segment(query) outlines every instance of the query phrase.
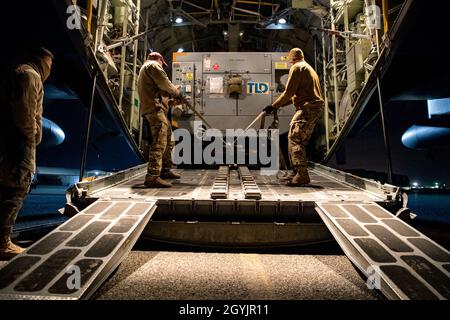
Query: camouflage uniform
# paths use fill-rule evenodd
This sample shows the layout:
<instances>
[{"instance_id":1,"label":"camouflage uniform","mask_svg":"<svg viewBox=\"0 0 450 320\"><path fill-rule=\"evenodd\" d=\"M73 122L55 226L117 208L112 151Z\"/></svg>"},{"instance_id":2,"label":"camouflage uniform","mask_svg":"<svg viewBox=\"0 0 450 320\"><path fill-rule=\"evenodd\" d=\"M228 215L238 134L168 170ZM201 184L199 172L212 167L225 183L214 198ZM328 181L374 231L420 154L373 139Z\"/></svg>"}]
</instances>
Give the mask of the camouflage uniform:
<instances>
[{"instance_id":1,"label":"camouflage uniform","mask_svg":"<svg viewBox=\"0 0 450 320\"><path fill-rule=\"evenodd\" d=\"M320 83L318 76L311 66L306 61L302 60L291 67L285 92L274 102L272 106L277 109L283 106L293 103L297 110L291 122L288 138L289 153L294 172L299 172L307 167L307 157L305 148L309 141L317 123L320 119L323 113L324 107L324 101L321 94Z\"/></svg>"},{"instance_id":2,"label":"camouflage uniform","mask_svg":"<svg viewBox=\"0 0 450 320\"><path fill-rule=\"evenodd\" d=\"M288 148L291 161L293 167L296 172L299 172L301 168L306 168L308 163L307 159L306 148L317 123L320 119L323 113L322 107L320 108L307 108L298 110L293 117L290 127L288 138Z\"/></svg>"},{"instance_id":3,"label":"camouflage uniform","mask_svg":"<svg viewBox=\"0 0 450 320\"><path fill-rule=\"evenodd\" d=\"M17 166L11 166L9 171L3 170L7 168L3 163L0 172L0 218L0 237L11 236L17 215L21 208L24 200L28 193L31 184L32 174L30 170Z\"/></svg>"},{"instance_id":4,"label":"camouflage uniform","mask_svg":"<svg viewBox=\"0 0 450 320\"><path fill-rule=\"evenodd\" d=\"M168 171L173 167L172 158L172 153L174 145L174 141L172 139L172 130L170 122L165 111L160 108L154 112L151 112L144 115L149 125L152 137L152 143L150 148L148 170L148 175L153 176L160 176L161 172Z\"/></svg>"},{"instance_id":5,"label":"camouflage uniform","mask_svg":"<svg viewBox=\"0 0 450 320\"><path fill-rule=\"evenodd\" d=\"M172 137L172 130L171 125L167 117L169 106L168 99L170 95L175 96L180 96L180 90L171 83L162 67L157 61L149 60L145 62L140 71L138 81L138 89L141 105L141 114L148 122L152 136L152 143L150 147L148 169L147 175L153 177L159 177L162 172L170 170L172 166L172 161L171 157L174 144Z\"/></svg>"},{"instance_id":6,"label":"camouflage uniform","mask_svg":"<svg viewBox=\"0 0 450 320\"><path fill-rule=\"evenodd\" d=\"M0 242L4 244L5 239L9 239L18 213L22 206L23 201L29 191L32 176L36 169L36 147L42 140L43 85L43 83L51 71L46 63L38 58L38 62L20 65L2 87L1 99L0 128Z\"/></svg>"}]
</instances>

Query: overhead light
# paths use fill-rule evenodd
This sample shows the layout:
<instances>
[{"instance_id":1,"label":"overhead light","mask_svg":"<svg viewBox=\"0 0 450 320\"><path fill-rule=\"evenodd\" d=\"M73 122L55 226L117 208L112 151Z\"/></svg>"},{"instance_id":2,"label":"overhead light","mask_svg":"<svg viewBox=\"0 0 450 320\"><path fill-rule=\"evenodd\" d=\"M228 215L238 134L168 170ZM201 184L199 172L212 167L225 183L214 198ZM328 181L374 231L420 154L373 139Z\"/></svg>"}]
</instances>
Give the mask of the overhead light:
<instances>
[{"instance_id":1,"label":"overhead light","mask_svg":"<svg viewBox=\"0 0 450 320\"><path fill-rule=\"evenodd\" d=\"M179 52L184 52L184 49L183 48L179 48L177 51L177 52L181 53Z\"/></svg>"},{"instance_id":2,"label":"overhead light","mask_svg":"<svg viewBox=\"0 0 450 320\"><path fill-rule=\"evenodd\" d=\"M285 18L280 18L278 21L279 24L286 24L287 22Z\"/></svg>"},{"instance_id":3,"label":"overhead light","mask_svg":"<svg viewBox=\"0 0 450 320\"><path fill-rule=\"evenodd\" d=\"M244 34L244 32L240 32L240 33L241 38Z\"/></svg>"},{"instance_id":4,"label":"overhead light","mask_svg":"<svg viewBox=\"0 0 450 320\"><path fill-rule=\"evenodd\" d=\"M177 17L175 20L176 23L179 24L183 23L184 19L181 17Z\"/></svg>"},{"instance_id":5,"label":"overhead light","mask_svg":"<svg viewBox=\"0 0 450 320\"><path fill-rule=\"evenodd\" d=\"M223 31L223 35L226 36L228 35L228 32L227 31Z\"/></svg>"}]
</instances>

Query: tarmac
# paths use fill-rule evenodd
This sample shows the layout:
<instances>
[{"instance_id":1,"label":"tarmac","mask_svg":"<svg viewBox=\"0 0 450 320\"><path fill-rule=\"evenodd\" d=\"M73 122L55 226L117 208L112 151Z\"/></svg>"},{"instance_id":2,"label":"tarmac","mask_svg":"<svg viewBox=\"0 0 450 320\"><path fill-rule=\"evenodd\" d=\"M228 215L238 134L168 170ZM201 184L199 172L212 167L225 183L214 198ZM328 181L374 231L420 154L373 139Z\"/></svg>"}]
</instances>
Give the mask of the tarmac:
<instances>
[{"instance_id":1,"label":"tarmac","mask_svg":"<svg viewBox=\"0 0 450 320\"><path fill-rule=\"evenodd\" d=\"M278 249L276 253L271 250L223 252L211 250L207 252L198 251L194 248L178 247L150 243L140 240L127 257L99 290L94 294L93 299L104 300L368 300L385 299L379 292L368 289L364 280L335 243L296 248ZM1 269L7 262L0 262Z\"/></svg>"},{"instance_id":2,"label":"tarmac","mask_svg":"<svg viewBox=\"0 0 450 320\"><path fill-rule=\"evenodd\" d=\"M138 245L123 262L118 269L94 296L94 299L109 300L238 300L364 300L384 299L380 293L368 289L363 279L339 248L332 244L330 249L321 254L313 251L309 254L303 249L287 249L280 252L207 252L164 250L143 250L142 245Z\"/></svg>"}]
</instances>

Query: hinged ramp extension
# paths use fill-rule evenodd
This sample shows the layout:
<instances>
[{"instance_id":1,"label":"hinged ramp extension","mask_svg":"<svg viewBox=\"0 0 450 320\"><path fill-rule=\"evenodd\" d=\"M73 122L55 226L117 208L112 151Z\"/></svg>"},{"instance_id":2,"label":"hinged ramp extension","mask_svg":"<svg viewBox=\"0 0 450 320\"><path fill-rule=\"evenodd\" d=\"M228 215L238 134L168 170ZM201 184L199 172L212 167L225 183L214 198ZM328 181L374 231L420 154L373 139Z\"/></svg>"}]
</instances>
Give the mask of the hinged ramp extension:
<instances>
[{"instance_id":1,"label":"hinged ramp extension","mask_svg":"<svg viewBox=\"0 0 450 320\"><path fill-rule=\"evenodd\" d=\"M90 297L124 259L134 245L156 209L156 202L106 201L99 200L56 229L29 248L24 253L10 261L5 267L0 270L0 299L86 299ZM77 290L77 274L81 275L80 286Z\"/></svg>"},{"instance_id":2,"label":"hinged ramp extension","mask_svg":"<svg viewBox=\"0 0 450 320\"><path fill-rule=\"evenodd\" d=\"M450 299L450 256L449 252L381 207L374 203L358 203L318 203L317 211L349 259L368 277L372 280L376 280L373 270L379 272L380 278L381 292L391 299Z\"/></svg>"}]
</instances>

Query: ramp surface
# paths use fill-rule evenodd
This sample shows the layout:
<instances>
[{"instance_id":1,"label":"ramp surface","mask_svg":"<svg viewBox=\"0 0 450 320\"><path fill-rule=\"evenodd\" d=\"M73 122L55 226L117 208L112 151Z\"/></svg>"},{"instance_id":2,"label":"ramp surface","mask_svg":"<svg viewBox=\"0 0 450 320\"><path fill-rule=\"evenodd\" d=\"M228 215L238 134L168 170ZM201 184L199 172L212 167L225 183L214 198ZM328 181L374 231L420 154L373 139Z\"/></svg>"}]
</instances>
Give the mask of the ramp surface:
<instances>
[{"instance_id":1,"label":"ramp surface","mask_svg":"<svg viewBox=\"0 0 450 320\"><path fill-rule=\"evenodd\" d=\"M0 270L0 299L76 299L89 298L126 256L134 245L156 209L155 202L133 201L105 201L99 200L78 214L29 248L22 254L12 260Z\"/></svg>"},{"instance_id":2,"label":"ramp surface","mask_svg":"<svg viewBox=\"0 0 450 320\"><path fill-rule=\"evenodd\" d=\"M181 175L181 179L172 181L173 187L169 189L151 189L141 187L145 177L145 171L127 180L107 188L102 184L97 190L88 183L79 184L79 188L89 190L89 196L106 199L164 200L211 200L211 198L246 200L241 178L237 170L232 170L228 172L225 166L219 170L194 170L184 169L176 171ZM305 202L310 201L368 201L375 202L384 200L382 196L353 186L345 181L340 181L323 171L313 169L309 170L312 182L308 187L298 188L289 188L276 176L264 176L259 170L245 171L247 174L251 174L253 181L259 189L261 200L276 201L300 201ZM228 180L224 178L228 175Z\"/></svg>"},{"instance_id":3,"label":"ramp surface","mask_svg":"<svg viewBox=\"0 0 450 320\"><path fill-rule=\"evenodd\" d=\"M375 288L380 289L389 299L416 299L421 300L450 299L450 275L449 271L450 253L446 250L384 209L374 203L355 202L353 203L318 203L317 211L350 260L369 278Z\"/></svg>"}]
</instances>

